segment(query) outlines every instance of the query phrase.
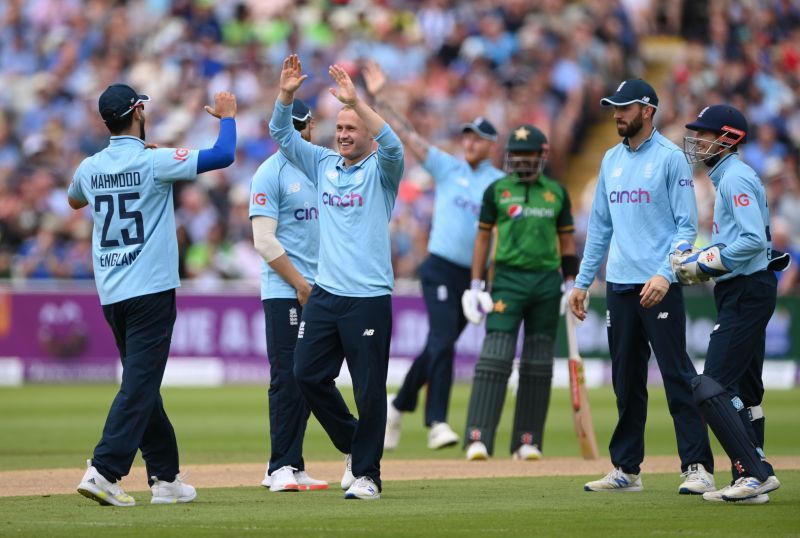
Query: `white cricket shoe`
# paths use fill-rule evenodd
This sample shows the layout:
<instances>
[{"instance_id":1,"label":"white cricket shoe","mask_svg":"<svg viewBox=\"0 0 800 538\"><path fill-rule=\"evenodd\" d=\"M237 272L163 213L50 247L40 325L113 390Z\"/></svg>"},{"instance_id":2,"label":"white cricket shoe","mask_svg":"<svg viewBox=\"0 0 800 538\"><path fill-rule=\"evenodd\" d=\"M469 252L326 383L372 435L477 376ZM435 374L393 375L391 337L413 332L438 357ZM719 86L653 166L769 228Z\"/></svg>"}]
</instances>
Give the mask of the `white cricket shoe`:
<instances>
[{"instance_id":1,"label":"white cricket shoe","mask_svg":"<svg viewBox=\"0 0 800 538\"><path fill-rule=\"evenodd\" d=\"M530 461L534 461L542 459L542 454L537 445L533 444L523 444L511 455L514 460Z\"/></svg>"},{"instance_id":2,"label":"white cricket shoe","mask_svg":"<svg viewBox=\"0 0 800 538\"><path fill-rule=\"evenodd\" d=\"M433 424L428 433L428 448L434 450L455 445L459 442L459 437L450 427L447 423L441 422Z\"/></svg>"},{"instance_id":3,"label":"white cricket shoe","mask_svg":"<svg viewBox=\"0 0 800 538\"><path fill-rule=\"evenodd\" d=\"M679 494L689 494L698 495L710 492L714 492L716 489L713 474L707 472L702 464L698 463L689 465L686 471L681 474L684 480L679 487Z\"/></svg>"},{"instance_id":4,"label":"white cricket shoe","mask_svg":"<svg viewBox=\"0 0 800 538\"><path fill-rule=\"evenodd\" d=\"M345 493L345 499L377 500L380 499L380 493L379 489L373 480L366 476L362 476L355 479L351 486L347 490Z\"/></svg>"},{"instance_id":5,"label":"white cricket shoe","mask_svg":"<svg viewBox=\"0 0 800 538\"><path fill-rule=\"evenodd\" d=\"M166 504L185 503L192 502L196 497L196 490L193 486L183 483L183 478L180 474L175 477L174 481L170 482L160 480L155 476L151 477L154 483L151 487L152 497L151 504Z\"/></svg>"},{"instance_id":6,"label":"white cricket shoe","mask_svg":"<svg viewBox=\"0 0 800 538\"><path fill-rule=\"evenodd\" d=\"M630 474L622 472L620 468L615 468L601 479L589 482L584 485L584 491L637 492L643 490L641 478L639 474Z\"/></svg>"},{"instance_id":7,"label":"white cricket shoe","mask_svg":"<svg viewBox=\"0 0 800 538\"><path fill-rule=\"evenodd\" d=\"M270 492L297 492L299 489L295 475L296 468L287 465L280 468L273 473L270 478Z\"/></svg>"},{"instance_id":8,"label":"white cricket shoe","mask_svg":"<svg viewBox=\"0 0 800 538\"><path fill-rule=\"evenodd\" d=\"M127 494L118 483L109 481L98 472L95 467L91 465L91 460L87 460L87 469L81 481L77 487L77 491L82 495L97 502L102 505L110 505L122 507L134 506L135 502L134 498Z\"/></svg>"},{"instance_id":9,"label":"white cricket shoe","mask_svg":"<svg viewBox=\"0 0 800 538\"><path fill-rule=\"evenodd\" d=\"M704 501L715 502L721 503L726 502L724 496L731 486L727 486L724 488L719 490L703 493L702 497ZM736 502L734 503L740 505L759 504L765 504L769 502L769 496L766 494L759 494L759 495Z\"/></svg>"},{"instance_id":10,"label":"white cricket shoe","mask_svg":"<svg viewBox=\"0 0 800 538\"><path fill-rule=\"evenodd\" d=\"M488 451L486 447L483 443L479 441L475 441L470 444L468 448L466 453L466 457L467 461L480 461L487 460L489 457Z\"/></svg>"},{"instance_id":11,"label":"white cricket shoe","mask_svg":"<svg viewBox=\"0 0 800 538\"><path fill-rule=\"evenodd\" d=\"M352 472L352 454L347 454L345 462L345 470L342 477L340 485L343 490L347 490L354 484L355 478Z\"/></svg>"},{"instance_id":12,"label":"white cricket shoe","mask_svg":"<svg viewBox=\"0 0 800 538\"><path fill-rule=\"evenodd\" d=\"M781 485L776 476L771 475L763 483L754 477L742 477L736 480L723 494L724 501L738 502L755 497L761 494L765 494L778 489Z\"/></svg>"},{"instance_id":13,"label":"white cricket shoe","mask_svg":"<svg viewBox=\"0 0 800 538\"><path fill-rule=\"evenodd\" d=\"M308 491L328 489L328 484L326 481L314 479L308 475L306 471L295 471L294 474L299 491ZM262 486L269 488L271 485L271 476L267 470L264 478L261 483Z\"/></svg>"},{"instance_id":14,"label":"white cricket shoe","mask_svg":"<svg viewBox=\"0 0 800 538\"><path fill-rule=\"evenodd\" d=\"M294 475L295 475L296 482L300 491L312 491L328 489L329 486L327 481L314 479L309 476L306 471L295 471Z\"/></svg>"},{"instance_id":15,"label":"white cricket shoe","mask_svg":"<svg viewBox=\"0 0 800 538\"><path fill-rule=\"evenodd\" d=\"M384 450L394 450L398 446L400 438L401 432L403 414L392 404L396 396L395 394L389 394L387 397L387 418L384 441Z\"/></svg>"}]
</instances>

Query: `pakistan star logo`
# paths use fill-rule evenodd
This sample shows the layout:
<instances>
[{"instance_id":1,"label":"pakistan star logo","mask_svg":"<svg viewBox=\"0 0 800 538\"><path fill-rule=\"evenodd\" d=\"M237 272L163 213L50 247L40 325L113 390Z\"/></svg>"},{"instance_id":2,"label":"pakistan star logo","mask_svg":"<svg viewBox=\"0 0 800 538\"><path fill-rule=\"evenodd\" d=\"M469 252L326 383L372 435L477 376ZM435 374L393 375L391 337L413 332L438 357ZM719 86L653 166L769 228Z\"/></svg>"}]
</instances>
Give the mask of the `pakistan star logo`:
<instances>
[{"instance_id":1,"label":"pakistan star logo","mask_svg":"<svg viewBox=\"0 0 800 538\"><path fill-rule=\"evenodd\" d=\"M507 306L502 299L499 299L494 305L493 311L495 312L502 313L504 312Z\"/></svg>"},{"instance_id":2,"label":"pakistan star logo","mask_svg":"<svg viewBox=\"0 0 800 538\"><path fill-rule=\"evenodd\" d=\"M544 191L543 196L544 200L550 203L556 202L555 201L555 197L553 193L549 191Z\"/></svg>"},{"instance_id":3,"label":"pakistan star logo","mask_svg":"<svg viewBox=\"0 0 800 538\"><path fill-rule=\"evenodd\" d=\"M530 131L523 126L519 128L514 131L515 140L527 140L530 133Z\"/></svg>"}]
</instances>

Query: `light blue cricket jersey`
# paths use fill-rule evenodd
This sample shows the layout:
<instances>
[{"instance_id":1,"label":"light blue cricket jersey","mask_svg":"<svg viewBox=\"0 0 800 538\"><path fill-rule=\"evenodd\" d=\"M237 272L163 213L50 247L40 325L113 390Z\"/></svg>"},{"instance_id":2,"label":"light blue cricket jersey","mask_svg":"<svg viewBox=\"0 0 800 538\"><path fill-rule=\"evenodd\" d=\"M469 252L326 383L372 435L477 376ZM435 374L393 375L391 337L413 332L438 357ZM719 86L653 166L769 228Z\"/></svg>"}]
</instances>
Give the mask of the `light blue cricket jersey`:
<instances>
[{"instance_id":1,"label":"light blue cricket jersey","mask_svg":"<svg viewBox=\"0 0 800 538\"><path fill-rule=\"evenodd\" d=\"M304 140L293 127L291 119L291 105L285 106L277 99L270 123L270 131L288 159L294 164L317 186L318 198L320 238L317 284L328 292L341 296L370 297L390 294L393 288L394 280L391 262L391 247L389 231L389 222L404 168L404 154L401 141L386 123L375 138L379 149L346 169L343 157L330 149L314 145Z\"/></svg>"},{"instance_id":2,"label":"light blue cricket jersey","mask_svg":"<svg viewBox=\"0 0 800 538\"><path fill-rule=\"evenodd\" d=\"M75 200L86 201L93 210L93 238L92 242L94 273L101 305L111 304L127 299L179 287L178 252L173 204L172 183L177 180L194 180L197 175L198 150L180 148L145 149L142 139L131 136L111 136L109 147L83 160L76 170L67 194Z\"/></svg>"},{"instance_id":3,"label":"light blue cricket jersey","mask_svg":"<svg viewBox=\"0 0 800 538\"><path fill-rule=\"evenodd\" d=\"M609 149L602 160L589 222L583 260L574 287L588 289L608 251L606 281L619 284L642 284L658 273L672 283L676 281L668 258L678 242L685 240L693 245L697 231L697 209L691 170L682 151L674 144L654 129L650 137L634 151L629 147L626 140Z\"/></svg>"},{"instance_id":4,"label":"light blue cricket jersey","mask_svg":"<svg viewBox=\"0 0 800 538\"><path fill-rule=\"evenodd\" d=\"M435 202L431 232L428 247L429 252L465 268L471 268L474 244L477 231L477 224L484 192L488 186L507 174L493 166L490 160L482 161L474 170L464 159L459 159L431 145L423 166L432 176L436 185Z\"/></svg>"},{"instance_id":5,"label":"light blue cricket jersey","mask_svg":"<svg viewBox=\"0 0 800 538\"><path fill-rule=\"evenodd\" d=\"M716 189L712 235L712 244L721 243L727 245L721 252L722 262L731 272L714 279L719 282L741 275L749 275L766 269L771 251L771 239L768 231L769 223L769 214L766 194L762 181L751 167L740 160L736 153L728 154L710 170L709 175Z\"/></svg>"},{"instance_id":6,"label":"light blue cricket jersey","mask_svg":"<svg viewBox=\"0 0 800 538\"><path fill-rule=\"evenodd\" d=\"M319 232L317 200L317 192L314 184L279 151L267 159L258 169L252 178L249 217L259 216L270 217L277 221L276 237L283 247L290 260L299 273L313 286L315 280L319 245ZM261 259L261 299L296 299L296 290Z\"/></svg>"}]
</instances>

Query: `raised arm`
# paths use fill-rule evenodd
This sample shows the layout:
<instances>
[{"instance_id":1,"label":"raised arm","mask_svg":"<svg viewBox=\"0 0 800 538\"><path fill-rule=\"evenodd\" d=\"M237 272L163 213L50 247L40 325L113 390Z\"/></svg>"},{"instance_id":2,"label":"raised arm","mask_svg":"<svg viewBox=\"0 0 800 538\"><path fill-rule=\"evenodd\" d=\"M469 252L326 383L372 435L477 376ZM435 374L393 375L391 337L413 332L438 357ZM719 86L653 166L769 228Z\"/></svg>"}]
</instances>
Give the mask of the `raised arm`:
<instances>
[{"instance_id":1,"label":"raised arm","mask_svg":"<svg viewBox=\"0 0 800 538\"><path fill-rule=\"evenodd\" d=\"M280 91L269 125L270 133L288 159L296 166L315 184L317 183L317 162L329 151L324 148L314 145L302 139L299 132L294 129L291 118L291 109L294 98L294 94L307 77L302 71L302 66L298 56L293 54L284 59L280 79Z\"/></svg>"},{"instance_id":2,"label":"raised arm","mask_svg":"<svg viewBox=\"0 0 800 538\"><path fill-rule=\"evenodd\" d=\"M430 148L430 143L419 134L405 117L394 110L385 95L387 77L376 62L369 60L362 71L368 93L372 96L376 109L396 133L403 143L421 164L425 162Z\"/></svg>"},{"instance_id":3,"label":"raised arm","mask_svg":"<svg viewBox=\"0 0 800 538\"><path fill-rule=\"evenodd\" d=\"M351 79L345 70L340 65L331 65L329 68L329 74L336 83L339 88L329 88L330 93L345 105L352 108L364 123L370 135L375 136L381 131L386 123L386 121L362 99L359 98L354 85Z\"/></svg>"}]
</instances>

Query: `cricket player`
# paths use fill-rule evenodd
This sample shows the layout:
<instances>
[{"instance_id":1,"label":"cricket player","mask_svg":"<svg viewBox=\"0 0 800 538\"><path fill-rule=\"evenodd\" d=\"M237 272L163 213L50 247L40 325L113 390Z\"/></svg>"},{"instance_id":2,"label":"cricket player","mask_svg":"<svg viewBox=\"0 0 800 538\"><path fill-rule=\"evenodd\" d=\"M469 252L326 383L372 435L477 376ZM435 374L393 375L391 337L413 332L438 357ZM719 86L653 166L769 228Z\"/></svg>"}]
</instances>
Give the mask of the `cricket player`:
<instances>
[{"instance_id":1,"label":"cricket player","mask_svg":"<svg viewBox=\"0 0 800 538\"><path fill-rule=\"evenodd\" d=\"M486 312L486 335L475 371L468 410L465 441L467 461L484 460L494 453L494 442L515 354L520 324L524 322L524 337L519 366L519 381L510 450L516 460L539 460L542 455L544 427L550 398L555 340L564 280L573 281L578 269L578 260L575 254L574 227L569 196L563 186L543 173L548 153L546 136L534 126L525 124L513 129L507 144L504 168L508 175L492 184L484 192L472 262L470 289L465 291L462 298L464 314L469 321L479 324ZM497 233L494 251L494 275L489 296L484 276L494 229Z\"/></svg>"},{"instance_id":2,"label":"cricket player","mask_svg":"<svg viewBox=\"0 0 800 538\"><path fill-rule=\"evenodd\" d=\"M108 87L99 98L99 111L112 136L108 147L83 161L78 167L68 190L69 204L74 210L89 205L94 222L92 247L95 279L104 315L114 335L123 367L121 386L108 414L101 439L87 463L88 468L77 488L79 493L104 505L133 506L136 502L119 486L119 480L128 474L138 448L145 460L153 505L189 502L196 498L195 488L181 481L175 433L162 403L160 387L167 361L176 313L175 289L180 286L172 184L179 180L194 180L199 173L227 167L233 162L236 142L236 98L228 92L216 93L214 108L205 107L210 114L220 119L219 135L214 147L200 151L181 148L145 149L145 104L150 98L123 84L115 84Z\"/></svg>"},{"instance_id":3,"label":"cricket player","mask_svg":"<svg viewBox=\"0 0 800 538\"><path fill-rule=\"evenodd\" d=\"M279 151L266 160L255 173L251 183L250 210L255 250L262 256L261 297L265 315L268 357L270 365L269 411L271 455L262 485L274 492L327 489L327 482L311 478L305 470L302 450L304 435L310 412L296 385L293 372L295 347L302 310L308 299L317 270L319 234L316 186ZM310 142L314 122L310 110L301 99L295 99L292 106L292 123L303 139Z\"/></svg>"},{"instance_id":4,"label":"cricket player","mask_svg":"<svg viewBox=\"0 0 800 538\"><path fill-rule=\"evenodd\" d=\"M379 500L381 491L380 464L386 420L386 381L392 325L391 296L394 282L390 252L389 223L404 165L403 145L387 123L359 97L351 80L343 68L337 65L330 66L329 73L338 86L329 91L344 104L336 119L335 151L306 142L291 125L291 110L294 94L306 78L297 55L291 55L283 61L279 94L270 124L270 132L287 158L316 185L318 194L320 243L317 278L302 315L295 352L295 379L304 398L336 447L346 455L346 468L341 485L347 499ZM359 419L351 414L334 382L340 371L345 355L352 380ZM372 151L373 141L377 143L377 151Z\"/></svg>"},{"instance_id":5,"label":"cricket player","mask_svg":"<svg viewBox=\"0 0 800 538\"><path fill-rule=\"evenodd\" d=\"M716 324L711 334L703 373L692 380L694 396L702 414L732 462L733 482L725 488L702 494L706 501L763 504L769 501L768 493L781 486L763 451L765 417L761 406L764 390L761 374L765 350L766 327L775 309L777 292L777 279L772 270L784 270L791 258L771 249L768 205L763 183L752 168L740 160L737 149L747 141L748 125L742 113L732 106L721 104L704 108L686 128L697 133L684 139L684 151L689 163L704 163L716 191L711 241L712 245L698 252L689 252L674 259L676 276L686 285L715 279L714 295L717 312Z\"/></svg>"},{"instance_id":6,"label":"cricket player","mask_svg":"<svg viewBox=\"0 0 800 538\"><path fill-rule=\"evenodd\" d=\"M396 113L385 95L387 77L375 62L367 64L363 72L368 91L375 99L376 107L415 157L431 175L436 186L435 208L428 246L429 256L419 268L422 290L428 316L429 330L425 346L412 365L396 395L389 395L387 422L384 444L386 450L396 449L400 439L403 413L415 411L420 389L427 384L424 424L428 427L428 448L437 449L458 444L459 438L447 422L449 399L452 385L455 344L467 323L460 304L460 296L469 288L472 251L477 231L477 222L483 193L490 184L506 175L492 165L491 156L496 145L497 133L490 121L480 117L462 126L461 144L465 157L458 158L430 144L402 117Z\"/></svg>"},{"instance_id":7,"label":"cricket player","mask_svg":"<svg viewBox=\"0 0 800 538\"><path fill-rule=\"evenodd\" d=\"M601 104L613 107L618 133L624 140L606 153L601 164L589 222L583 259L569 301L572 312L581 320L586 318L585 302L587 291L607 253L607 330L612 363L612 375L618 410L618 421L609 446L613 470L601 479L584 484L585 491L642 491L640 465L644 457L644 433L647 409L647 373L651 346L659 366L676 434L683 480L679 487L680 494L699 494L714 490L713 461L706 428L693 400L690 382L697 372L686 352L685 311L682 291L672 272L669 255L681 244L694 242L697 231L697 212L691 171L680 149L653 128L653 118L658 106L658 98L653 88L640 78L622 82L613 95L601 100Z\"/></svg>"}]
</instances>

